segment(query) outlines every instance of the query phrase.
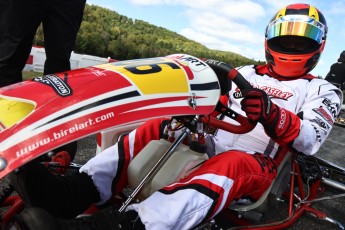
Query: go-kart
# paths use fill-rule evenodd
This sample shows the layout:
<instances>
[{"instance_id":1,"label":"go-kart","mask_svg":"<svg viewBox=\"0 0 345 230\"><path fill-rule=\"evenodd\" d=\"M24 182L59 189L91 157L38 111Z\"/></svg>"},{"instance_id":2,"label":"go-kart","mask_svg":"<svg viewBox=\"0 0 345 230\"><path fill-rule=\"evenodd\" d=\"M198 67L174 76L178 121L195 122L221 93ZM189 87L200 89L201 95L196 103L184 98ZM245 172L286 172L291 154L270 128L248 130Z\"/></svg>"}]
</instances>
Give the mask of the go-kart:
<instances>
[{"instance_id":1,"label":"go-kart","mask_svg":"<svg viewBox=\"0 0 345 230\"><path fill-rule=\"evenodd\" d=\"M229 81L233 81L240 90L252 87L238 71L225 63L209 59L202 60L186 54L176 54L163 57L122 61L38 77L31 80L0 88L0 178L5 179L8 174L34 159L53 159L45 164L52 169L79 168L77 164L67 161L54 161L54 157L49 158L49 154L54 155L54 149L96 134L98 142L97 151L101 151L115 143L120 136L124 135L149 119L160 117L168 117L179 122L181 133L175 140L157 140L150 142L130 164L128 169L129 187L113 201L122 212L130 203L144 199L160 188L186 175L191 167L210 157L206 152L205 137L216 129L221 129L235 133L247 133L256 126L249 122L245 117L223 105L220 101L222 96L228 91ZM235 228L270 229L286 229L306 212L329 222L342 229L344 228L341 222L332 218L312 207L313 203L321 200L342 197L344 193L322 199L319 195L326 189L331 188L345 193L344 175L345 169L318 158L295 153L291 151L285 157L278 169L277 177L261 198L254 203L229 206L214 219L195 228L198 229ZM12 217L23 210L24 204L14 192L12 185L2 188L0 203L4 210L1 216L1 225L5 229L11 225ZM281 203L287 204L286 217L278 221L261 221L266 209L278 208ZM211 115L214 111L232 118L238 124L229 124ZM191 145L184 145L183 140L190 135L196 136ZM155 160L146 156L151 152L155 152ZM65 173L64 169L55 173Z\"/></svg>"}]
</instances>

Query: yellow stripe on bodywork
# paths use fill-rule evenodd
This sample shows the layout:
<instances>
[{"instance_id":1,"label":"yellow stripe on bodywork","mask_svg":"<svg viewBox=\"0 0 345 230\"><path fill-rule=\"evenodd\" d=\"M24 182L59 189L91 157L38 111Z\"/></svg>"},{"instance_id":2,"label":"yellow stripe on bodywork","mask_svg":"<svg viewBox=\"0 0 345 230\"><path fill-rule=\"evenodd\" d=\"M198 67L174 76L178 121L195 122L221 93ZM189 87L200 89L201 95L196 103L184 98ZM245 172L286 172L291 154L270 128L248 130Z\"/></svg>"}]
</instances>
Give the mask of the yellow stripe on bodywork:
<instances>
[{"instance_id":1,"label":"yellow stripe on bodywork","mask_svg":"<svg viewBox=\"0 0 345 230\"><path fill-rule=\"evenodd\" d=\"M139 89L143 94L149 94L172 93L183 93L189 90L187 77L185 73L182 68L175 69L165 63L169 62L170 64L178 65L169 59L156 59L160 62L154 61L150 61L150 59L143 59L142 61L139 59L132 62L123 61L123 65L119 62L112 63L96 66L100 68L113 71L122 73L132 81ZM152 73L142 74L136 74L127 70L126 67L135 68L140 71L145 71L150 72L151 66L154 65L158 65L161 69L161 71Z\"/></svg>"},{"instance_id":2,"label":"yellow stripe on bodywork","mask_svg":"<svg viewBox=\"0 0 345 230\"><path fill-rule=\"evenodd\" d=\"M18 122L24 118L31 112L32 112L35 106L32 104L25 102L24 102L13 100L2 98L0 98L0 121L6 128L10 127Z\"/></svg>"}]
</instances>

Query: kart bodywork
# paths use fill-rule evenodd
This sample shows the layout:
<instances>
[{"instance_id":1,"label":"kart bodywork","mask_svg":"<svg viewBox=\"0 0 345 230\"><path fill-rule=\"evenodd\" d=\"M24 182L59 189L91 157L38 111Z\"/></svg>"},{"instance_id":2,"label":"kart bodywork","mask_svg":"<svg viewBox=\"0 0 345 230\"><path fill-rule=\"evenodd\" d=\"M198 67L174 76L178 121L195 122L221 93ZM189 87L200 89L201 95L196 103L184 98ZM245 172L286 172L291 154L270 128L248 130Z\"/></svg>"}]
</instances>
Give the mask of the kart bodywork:
<instances>
[{"instance_id":1,"label":"kart bodywork","mask_svg":"<svg viewBox=\"0 0 345 230\"><path fill-rule=\"evenodd\" d=\"M0 178L29 161L57 147L103 130L141 121L150 118L165 116L196 114L210 114L214 109L219 99L220 93L220 86L216 75L212 69L202 61L189 55L178 54L165 57L116 62L39 77L0 89L0 124L2 128L0 135Z\"/></svg>"}]
</instances>

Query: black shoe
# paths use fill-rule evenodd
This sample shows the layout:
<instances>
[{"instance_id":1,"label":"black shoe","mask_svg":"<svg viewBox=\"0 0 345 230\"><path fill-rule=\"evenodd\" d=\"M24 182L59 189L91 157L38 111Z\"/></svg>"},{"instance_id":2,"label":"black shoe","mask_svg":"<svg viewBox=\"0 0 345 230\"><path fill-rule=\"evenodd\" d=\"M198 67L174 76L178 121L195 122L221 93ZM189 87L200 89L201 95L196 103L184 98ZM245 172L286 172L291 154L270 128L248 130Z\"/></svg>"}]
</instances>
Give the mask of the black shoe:
<instances>
[{"instance_id":1,"label":"black shoe","mask_svg":"<svg viewBox=\"0 0 345 230\"><path fill-rule=\"evenodd\" d=\"M85 210L93 203L99 201L99 194L90 177L84 173L78 173L71 175L62 176L51 173L47 167L36 161L32 161L22 167L16 172L10 174L11 183L23 201L26 207L39 207L44 209L55 216L63 218L73 218L80 214Z\"/></svg>"},{"instance_id":2,"label":"black shoe","mask_svg":"<svg viewBox=\"0 0 345 230\"><path fill-rule=\"evenodd\" d=\"M141 229L145 229L141 223L139 218L136 218L136 228L133 228L134 225L130 219L129 220L127 212L121 213L117 210L112 207L101 210L94 214L90 216L69 220L61 219L55 217L51 215L43 209L33 207L26 209L17 217L17 221L15 223L16 228L20 230L126 230ZM137 215L135 211L136 217Z\"/></svg>"}]
</instances>

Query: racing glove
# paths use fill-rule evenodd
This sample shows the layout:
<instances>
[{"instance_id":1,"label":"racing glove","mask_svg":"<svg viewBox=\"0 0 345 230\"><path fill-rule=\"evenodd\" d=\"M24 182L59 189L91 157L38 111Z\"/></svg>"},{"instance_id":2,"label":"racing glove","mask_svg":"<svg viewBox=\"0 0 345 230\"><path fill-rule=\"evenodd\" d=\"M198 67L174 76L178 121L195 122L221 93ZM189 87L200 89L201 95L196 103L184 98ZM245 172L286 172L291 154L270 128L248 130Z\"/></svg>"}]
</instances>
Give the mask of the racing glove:
<instances>
[{"instance_id":1,"label":"racing glove","mask_svg":"<svg viewBox=\"0 0 345 230\"><path fill-rule=\"evenodd\" d=\"M241 108L246 114L250 122L254 123L258 122L262 124L264 128L267 135L274 139L280 144L286 144L292 142L298 135L300 128L300 119L298 116L287 110L278 106L270 100L269 96L262 90L254 88L255 89L247 89L241 91L241 96L243 99L241 102Z\"/></svg>"}]
</instances>

